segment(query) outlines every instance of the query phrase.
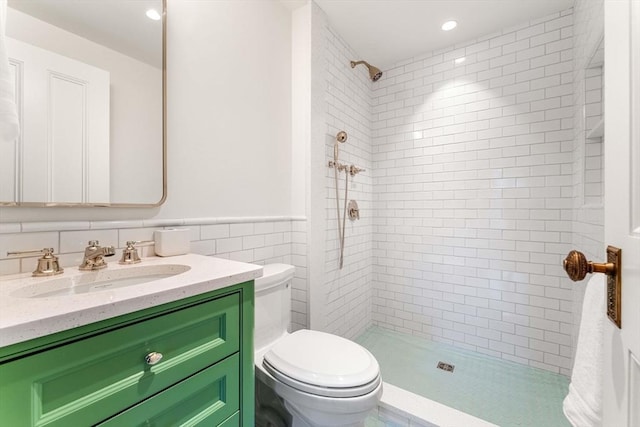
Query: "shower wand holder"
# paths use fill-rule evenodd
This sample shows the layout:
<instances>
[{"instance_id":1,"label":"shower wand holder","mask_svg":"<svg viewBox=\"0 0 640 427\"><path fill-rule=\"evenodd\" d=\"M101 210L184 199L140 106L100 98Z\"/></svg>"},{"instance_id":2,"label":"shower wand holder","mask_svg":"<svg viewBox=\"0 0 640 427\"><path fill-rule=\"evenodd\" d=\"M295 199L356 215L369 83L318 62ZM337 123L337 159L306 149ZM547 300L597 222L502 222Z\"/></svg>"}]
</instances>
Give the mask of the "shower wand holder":
<instances>
[{"instance_id":1,"label":"shower wand holder","mask_svg":"<svg viewBox=\"0 0 640 427\"><path fill-rule=\"evenodd\" d=\"M361 172L367 171L366 170L366 169L358 167L352 164L353 165L347 165L337 162L333 161L329 161L327 165L331 168L337 168L338 171L343 172L341 171L346 171L352 176L354 176Z\"/></svg>"},{"instance_id":2,"label":"shower wand holder","mask_svg":"<svg viewBox=\"0 0 640 427\"><path fill-rule=\"evenodd\" d=\"M359 173L362 172L366 171L366 169L362 168L360 168L352 164L353 165L350 165L348 170L351 176L354 176Z\"/></svg>"},{"instance_id":3,"label":"shower wand holder","mask_svg":"<svg viewBox=\"0 0 640 427\"><path fill-rule=\"evenodd\" d=\"M349 169L349 166L338 162L333 161L329 161L327 165L331 168L337 168L337 170L341 172Z\"/></svg>"}]
</instances>

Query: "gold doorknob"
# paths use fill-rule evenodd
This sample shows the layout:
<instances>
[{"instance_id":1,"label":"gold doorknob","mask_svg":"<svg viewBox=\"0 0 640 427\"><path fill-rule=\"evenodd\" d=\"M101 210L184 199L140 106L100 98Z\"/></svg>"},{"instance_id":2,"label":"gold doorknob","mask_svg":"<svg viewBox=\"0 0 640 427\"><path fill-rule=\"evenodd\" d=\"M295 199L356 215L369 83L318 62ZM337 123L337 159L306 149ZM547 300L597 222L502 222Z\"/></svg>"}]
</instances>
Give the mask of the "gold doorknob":
<instances>
[{"instance_id":1,"label":"gold doorknob","mask_svg":"<svg viewBox=\"0 0 640 427\"><path fill-rule=\"evenodd\" d=\"M609 276L615 276L616 272L616 266L613 262L603 263L595 263L587 260L584 254L575 250L571 250L563 262L563 267L570 279L574 281L579 281L584 279L587 273L604 273Z\"/></svg>"}]
</instances>

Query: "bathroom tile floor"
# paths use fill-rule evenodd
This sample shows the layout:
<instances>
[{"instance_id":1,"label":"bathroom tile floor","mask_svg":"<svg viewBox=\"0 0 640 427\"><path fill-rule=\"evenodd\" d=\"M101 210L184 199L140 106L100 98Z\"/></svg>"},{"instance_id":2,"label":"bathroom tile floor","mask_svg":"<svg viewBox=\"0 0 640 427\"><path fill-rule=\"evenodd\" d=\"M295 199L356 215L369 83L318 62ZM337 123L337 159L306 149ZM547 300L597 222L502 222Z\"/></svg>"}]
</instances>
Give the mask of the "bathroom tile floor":
<instances>
[{"instance_id":1,"label":"bathroom tile floor","mask_svg":"<svg viewBox=\"0 0 640 427\"><path fill-rule=\"evenodd\" d=\"M365 427L396 427L392 424L384 421L380 419L374 414L371 414L365 421Z\"/></svg>"},{"instance_id":2,"label":"bathroom tile floor","mask_svg":"<svg viewBox=\"0 0 640 427\"><path fill-rule=\"evenodd\" d=\"M416 337L372 327L355 340L371 351L380 364L384 381L503 427L561 427L570 426L562 412L562 402L568 390L569 378L553 373ZM372 416L367 421L366 427L394 425ZM456 366L452 373L436 367L440 361Z\"/></svg>"}]
</instances>

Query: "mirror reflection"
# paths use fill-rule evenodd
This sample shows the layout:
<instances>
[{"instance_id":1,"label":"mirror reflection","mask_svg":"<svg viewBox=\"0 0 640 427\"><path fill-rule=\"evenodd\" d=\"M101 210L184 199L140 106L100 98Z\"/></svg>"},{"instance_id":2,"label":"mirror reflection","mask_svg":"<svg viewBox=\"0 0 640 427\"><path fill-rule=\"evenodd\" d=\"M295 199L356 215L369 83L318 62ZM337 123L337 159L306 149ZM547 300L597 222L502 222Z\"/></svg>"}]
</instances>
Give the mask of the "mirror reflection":
<instances>
[{"instance_id":1,"label":"mirror reflection","mask_svg":"<svg viewBox=\"0 0 640 427\"><path fill-rule=\"evenodd\" d=\"M163 167L163 0L8 0L6 33L7 51L16 87L16 102L21 125L21 136L12 144L3 144L0 153L0 203L16 205L58 205L62 204L115 205L125 204L146 205L158 204L164 198L165 178Z\"/></svg>"}]
</instances>

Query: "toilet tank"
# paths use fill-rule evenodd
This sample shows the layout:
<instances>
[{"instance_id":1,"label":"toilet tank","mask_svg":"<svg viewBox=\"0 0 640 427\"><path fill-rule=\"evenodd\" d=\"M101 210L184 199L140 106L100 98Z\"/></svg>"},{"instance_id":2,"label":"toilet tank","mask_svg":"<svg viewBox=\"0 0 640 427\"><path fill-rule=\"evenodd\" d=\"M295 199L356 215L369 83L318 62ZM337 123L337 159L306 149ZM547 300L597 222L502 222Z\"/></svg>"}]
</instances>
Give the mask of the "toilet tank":
<instances>
[{"instance_id":1,"label":"toilet tank","mask_svg":"<svg viewBox=\"0 0 640 427\"><path fill-rule=\"evenodd\" d=\"M255 279L255 311L254 348L257 352L287 333L290 324L291 300L291 284L296 267L285 264L270 264L263 267L263 277Z\"/></svg>"}]
</instances>

